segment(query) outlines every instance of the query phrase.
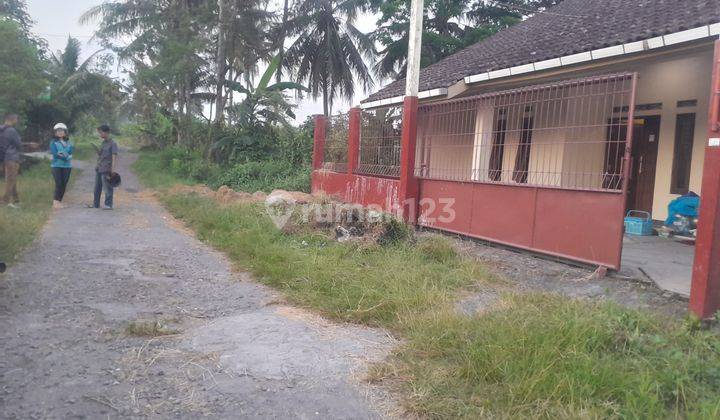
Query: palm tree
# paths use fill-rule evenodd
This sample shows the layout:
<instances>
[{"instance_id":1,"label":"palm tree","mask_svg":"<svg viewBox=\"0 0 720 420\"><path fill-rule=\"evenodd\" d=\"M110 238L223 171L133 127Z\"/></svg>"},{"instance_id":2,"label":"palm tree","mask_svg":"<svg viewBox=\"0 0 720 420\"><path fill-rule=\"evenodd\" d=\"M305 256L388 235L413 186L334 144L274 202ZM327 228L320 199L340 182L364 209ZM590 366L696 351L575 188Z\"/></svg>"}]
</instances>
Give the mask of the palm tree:
<instances>
[{"instance_id":1,"label":"palm tree","mask_svg":"<svg viewBox=\"0 0 720 420\"><path fill-rule=\"evenodd\" d=\"M225 106L232 94L232 90L224 91L226 80L237 81L238 75L244 75L248 83L257 72L259 61L270 61L271 55L272 43L269 39L269 32L265 30L270 25L274 15L266 10L262 1L254 0L217 0L217 37L215 52L215 105L216 111L215 120L216 124L222 120Z\"/></svg>"},{"instance_id":2,"label":"palm tree","mask_svg":"<svg viewBox=\"0 0 720 420\"><path fill-rule=\"evenodd\" d=\"M50 72L53 82L52 96L61 97L73 105L86 107L92 101L92 97L98 95L104 83L111 83L110 79L105 75L94 72L90 69L95 57L104 50L97 50L81 63L80 61L81 47L80 41L70 36L64 50L50 55Z\"/></svg>"},{"instance_id":3,"label":"palm tree","mask_svg":"<svg viewBox=\"0 0 720 420\"><path fill-rule=\"evenodd\" d=\"M372 87L373 82L366 60L371 63L374 58L375 50L372 40L354 25L357 14L365 2L360 0L333 1L329 0L306 0L300 4L294 18L289 21L290 33L299 36L285 54L285 59L288 65L296 70L298 82L306 82L314 99L322 96L324 114L329 115L333 100L341 96L351 100L355 92L355 80L360 81L365 91Z\"/></svg>"}]
</instances>

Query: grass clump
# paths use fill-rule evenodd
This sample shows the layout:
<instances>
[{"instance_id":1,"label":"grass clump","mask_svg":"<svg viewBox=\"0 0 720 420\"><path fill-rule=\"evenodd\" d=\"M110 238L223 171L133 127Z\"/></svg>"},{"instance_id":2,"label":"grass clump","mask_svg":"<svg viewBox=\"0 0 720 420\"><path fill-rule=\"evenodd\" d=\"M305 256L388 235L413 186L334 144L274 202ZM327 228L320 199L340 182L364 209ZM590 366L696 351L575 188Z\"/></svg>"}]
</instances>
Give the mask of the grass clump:
<instances>
[{"instance_id":1,"label":"grass clump","mask_svg":"<svg viewBox=\"0 0 720 420\"><path fill-rule=\"evenodd\" d=\"M429 259L440 263L444 263L457 257L457 252L449 240L438 235L421 237L417 244L418 250Z\"/></svg>"},{"instance_id":2,"label":"grass clump","mask_svg":"<svg viewBox=\"0 0 720 420\"><path fill-rule=\"evenodd\" d=\"M125 329L127 335L142 337L154 337L178 334L178 330L170 328L159 320L136 320L129 322Z\"/></svg>"},{"instance_id":3,"label":"grass clump","mask_svg":"<svg viewBox=\"0 0 720 420\"><path fill-rule=\"evenodd\" d=\"M38 163L20 173L17 187L21 202L20 209L13 209L0 204L0 261L8 263L12 262L19 253L34 240L38 232L48 219L51 209L54 185L48 164ZM0 178L0 195L4 194L5 190L4 178Z\"/></svg>"}]
</instances>

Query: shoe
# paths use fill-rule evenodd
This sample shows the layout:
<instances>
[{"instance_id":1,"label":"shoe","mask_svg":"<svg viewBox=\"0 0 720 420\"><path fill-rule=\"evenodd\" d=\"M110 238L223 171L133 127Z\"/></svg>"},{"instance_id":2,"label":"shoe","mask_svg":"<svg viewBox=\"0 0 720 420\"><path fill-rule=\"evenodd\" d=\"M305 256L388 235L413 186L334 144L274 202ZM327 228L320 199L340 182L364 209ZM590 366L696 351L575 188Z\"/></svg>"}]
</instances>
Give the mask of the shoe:
<instances>
[{"instance_id":1,"label":"shoe","mask_svg":"<svg viewBox=\"0 0 720 420\"><path fill-rule=\"evenodd\" d=\"M99 208L97 207L96 207L92 204L85 204L86 209L87 208L92 209Z\"/></svg>"},{"instance_id":2,"label":"shoe","mask_svg":"<svg viewBox=\"0 0 720 420\"><path fill-rule=\"evenodd\" d=\"M14 203L11 203L7 204L7 207L14 209L18 209L20 208L19 204Z\"/></svg>"},{"instance_id":3,"label":"shoe","mask_svg":"<svg viewBox=\"0 0 720 420\"><path fill-rule=\"evenodd\" d=\"M55 200L54 200L53 201L53 209L62 209L66 207L59 201Z\"/></svg>"},{"instance_id":4,"label":"shoe","mask_svg":"<svg viewBox=\"0 0 720 420\"><path fill-rule=\"evenodd\" d=\"M113 210L113 207L108 206L104 205L102 207L103 210Z\"/></svg>"}]
</instances>

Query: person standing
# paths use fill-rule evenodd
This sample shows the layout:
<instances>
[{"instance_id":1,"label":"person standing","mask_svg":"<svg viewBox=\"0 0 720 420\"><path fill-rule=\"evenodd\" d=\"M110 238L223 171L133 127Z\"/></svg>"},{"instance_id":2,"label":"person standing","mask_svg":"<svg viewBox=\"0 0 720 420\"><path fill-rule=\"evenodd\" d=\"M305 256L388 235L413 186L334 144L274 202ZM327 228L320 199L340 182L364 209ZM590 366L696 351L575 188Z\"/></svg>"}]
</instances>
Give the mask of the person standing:
<instances>
[{"instance_id":1,"label":"person standing","mask_svg":"<svg viewBox=\"0 0 720 420\"><path fill-rule=\"evenodd\" d=\"M118 151L117 143L111 139L110 134L111 128L107 125L101 125L97 130L99 135L103 141L97 151L98 157L96 169L96 177L93 207L100 208L101 193L104 191L105 197L103 209L112 210L113 206L113 187L110 181L110 177L113 173L116 166Z\"/></svg>"},{"instance_id":2,"label":"person standing","mask_svg":"<svg viewBox=\"0 0 720 420\"><path fill-rule=\"evenodd\" d=\"M54 126L54 136L50 141L50 152L52 156L51 168L55 184L53 204L53 208L59 209L64 207L62 203L68 182L70 178L72 166L72 157L74 149L74 145L69 141L67 125L59 123Z\"/></svg>"},{"instance_id":3,"label":"person standing","mask_svg":"<svg viewBox=\"0 0 720 420\"><path fill-rule=\"evenodd\" d=\"M18 124L19 118L17 114L7 114L4 119L4 124L0 126L0 153L4 153L4 168L6 188L4 196L2 201L10 207L17 208L19 202L19 198L17 190L17 178L19 173L20 163L21 139L15 127Z\"/></svg>"}]
</instances>

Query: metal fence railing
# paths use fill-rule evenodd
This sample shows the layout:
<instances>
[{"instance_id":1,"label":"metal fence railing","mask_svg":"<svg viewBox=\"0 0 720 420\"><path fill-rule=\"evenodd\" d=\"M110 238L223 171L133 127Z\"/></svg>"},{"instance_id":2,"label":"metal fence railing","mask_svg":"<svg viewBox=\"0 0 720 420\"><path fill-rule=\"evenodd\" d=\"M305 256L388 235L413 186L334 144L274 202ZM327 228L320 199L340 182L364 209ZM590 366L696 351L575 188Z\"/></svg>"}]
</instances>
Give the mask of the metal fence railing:
<instances>
[{"instance_id":1,"label":"metal fence railing","mask_svg":"<svg viewBox=\"0 0 720 420\"><path fill-rule=\"evenodd\" d=\"M415 174L420 177L438 179L556 187L587 190L621 190L623 178L622 163L626 147L627 113L633 90L633 74L625 73L579 79L521 88L420 106L418 117L418 133Z\"/></svg>"},{"instance_id":2,"label":"metal fence railing","mask_svg":"<svg viewBox=\"0 0 720 420\"><path fill-rule=\"evenodd\" d=\"M358 166L356 172L360 174L390 177L399 177L400 169L400 142L402 131L402 107L392 107L364 110L361 115L361 128Z\"/></svg>"},{"instance_id":3,"label":"metal fence railing","mask_svg":"<svg viewBox=\"0 0 720 420\"><path fill-rule=\"evenodd\" d=\"M349 117L347 113L327 117L323 164L323 169L338 172L346 172L348 167L348 147L349 125Z\"/></svg>"}]
</instances>

